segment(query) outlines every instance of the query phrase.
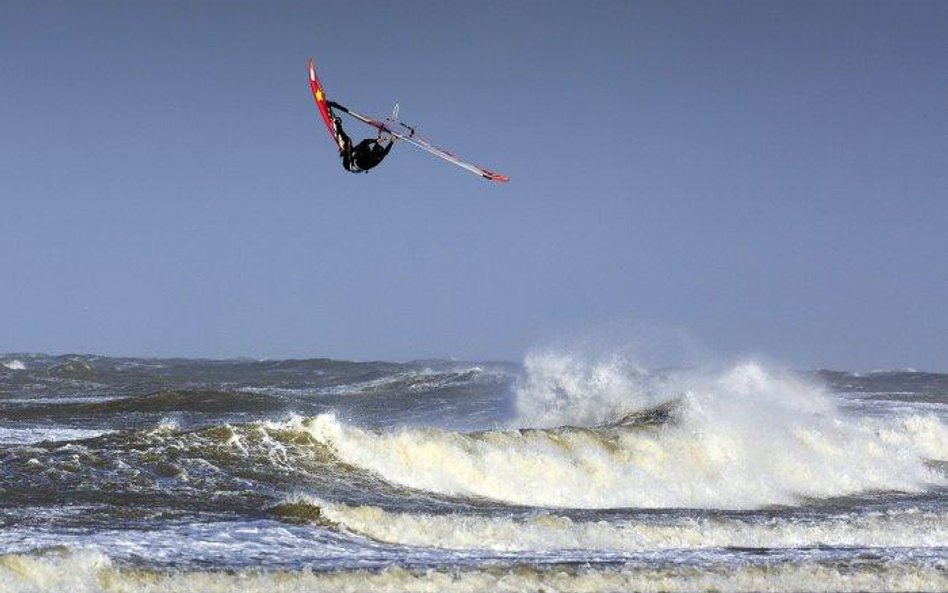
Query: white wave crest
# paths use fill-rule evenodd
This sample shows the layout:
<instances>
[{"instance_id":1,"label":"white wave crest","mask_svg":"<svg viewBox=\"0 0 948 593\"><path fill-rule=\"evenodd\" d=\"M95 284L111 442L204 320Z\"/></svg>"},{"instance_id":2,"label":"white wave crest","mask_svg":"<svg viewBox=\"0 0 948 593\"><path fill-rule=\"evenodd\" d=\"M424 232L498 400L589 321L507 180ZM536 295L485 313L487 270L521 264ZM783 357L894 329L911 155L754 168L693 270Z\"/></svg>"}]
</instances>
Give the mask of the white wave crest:
<instances>
[{"instance_id":1,"label":"white wave crest","mask_svg":"<svg viewBox=\"0 0 948 593\"><path fill-rule=\"evenodd\" d=\"M392 483L442 494L483 497L516 504L551 507L613 508L618 507L660 508L681 507L716 508L748 508L776 504L795 504L808 497L823 498L878 490L921 491L946 480L926 459L948 460L948 428L934 416L914 416L896 419L858 419L841 416L823 390L791 375L771 372L750 362L709 378L679 374L638 389L630 374L613 366L578 372L567 364L564 401L577 404L555 403L555 413L543 417L574 425L602 419L594 411L605 406L611 415L662 399L681 398L684 403L679 420L655 428L503 430L464 433L428 428L405 428L389 432L368 431L348 425L327 414L307 420L303 426L319 441L332 448L343 461L374 472ZM532 398L521 409L542 413L540 386L547 382L527 380L520 392ZM582 400L584 380L590 382L591 403ZM611 372L624 373L624 379L609 376Z\"/></svg>"},{"instance_id":2,"label":"white wave crest","mask_svg":"<svg viewBox=\"0 0 948 593\"><path fill-rule=\"evenodd\" d=\"M891 547L921 547L938 546L948 539L948 513L923 511L915 509L874 513L858 516L843 515L817 521L788 517L769 520L707 517L678 517L658 522L628 521L615 522L597 521L582 522L550 513L541 513L521 519L453 514L440 515L387 512L376 506L354 506L302 496L291 500L318 506L322 517L351 531L379 541L404 545L427 546L444 549L516 552L585 549L626 552L727 547L792 548L824 546Z\"/></svg>"},{"instance_id":3,"label":"white wave crest","mask_svg":"<svg viewBox=\"0 0 948 593\"><path fill-rule=\"evenodd\" d=\"M9 360L0 362L0 366L1 365L10 370L15 370L19 371L26 370L25 364L21 361L16 359Z\"/></svg>"}]
</instances>

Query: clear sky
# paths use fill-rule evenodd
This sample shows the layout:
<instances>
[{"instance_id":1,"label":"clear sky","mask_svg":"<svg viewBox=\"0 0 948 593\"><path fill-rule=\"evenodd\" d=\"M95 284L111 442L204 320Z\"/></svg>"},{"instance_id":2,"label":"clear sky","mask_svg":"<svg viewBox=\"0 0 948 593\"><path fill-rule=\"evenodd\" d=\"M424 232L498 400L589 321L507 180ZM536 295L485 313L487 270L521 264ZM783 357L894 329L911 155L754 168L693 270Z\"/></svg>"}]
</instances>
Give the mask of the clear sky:
<instances>
[{"instance_id":1,"label":"clear sky","mask_svg":"<svg viewBox=\"0 0 948 593\"><path fill-rule=\"evenodd\" d=\"M36 2L5 0L0 12L0 351L88 352L114 355L304 357L401 360L426 357L520 360L526 351L565 336L642 324L684 332L722 355L761 354L802 367L948 369L948 2L224 2ZM402 117L435 143L512 177L507 185L493 184L407 145L396 147L379 169L360 177L344 172L311 100L304 63L312 55L330 98L367 113L385 115L398 100Z\"/></svg>"}]
</instances>

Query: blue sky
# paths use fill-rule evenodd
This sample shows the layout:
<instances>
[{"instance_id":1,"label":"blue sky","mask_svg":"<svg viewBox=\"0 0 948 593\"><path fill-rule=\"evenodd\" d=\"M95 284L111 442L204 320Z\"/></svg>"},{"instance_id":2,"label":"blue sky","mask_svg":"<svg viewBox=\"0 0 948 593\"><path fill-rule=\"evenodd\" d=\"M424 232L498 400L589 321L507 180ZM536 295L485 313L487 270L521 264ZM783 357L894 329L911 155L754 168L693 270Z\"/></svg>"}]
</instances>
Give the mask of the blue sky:
<instances>
[{"instance_id":1,"label":"blue sky","mask_svg":"<svg viewBox=\"0 0 948 593\"><path fill-rule=\"evenodd\" d=\"M858 369L906 367L948 371L948 117L946 113L948 4L941 2L573 2L298 2L13 2L0 8L0 247L5 258L0 284L0 350L175 356L521 359L525 352L565 337L644 325L686 334L722 355L761 354L793 365ZM305 62L312 55L331 99L382 116L399 100L402 118L436 143L512 177L507 185L492 184L409 146L398 146L375 172L359 176L344 173L309 96Z\"/></svg>"}]
</instances>

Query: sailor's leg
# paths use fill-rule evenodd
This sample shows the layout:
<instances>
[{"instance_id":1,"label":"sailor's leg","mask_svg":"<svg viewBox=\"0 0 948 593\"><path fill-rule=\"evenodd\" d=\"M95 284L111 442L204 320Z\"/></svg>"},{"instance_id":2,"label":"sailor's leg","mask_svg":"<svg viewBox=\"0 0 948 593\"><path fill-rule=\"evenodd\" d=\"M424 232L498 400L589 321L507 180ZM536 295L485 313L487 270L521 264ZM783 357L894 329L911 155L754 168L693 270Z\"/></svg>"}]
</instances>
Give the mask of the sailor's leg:
<instances>
[{"instance_id":1,"label":"sailor's leg","mask_svg":"<svg viewBox=\"0 0 948 593\"><path fill-rule=\"evenodd\" d=\"M344 131L342 127L341 120L339 117L333 117L333 132L337 142L341 151L347 152L351 151L351 141L347 134Z\"/></svg>"}]
</instances>

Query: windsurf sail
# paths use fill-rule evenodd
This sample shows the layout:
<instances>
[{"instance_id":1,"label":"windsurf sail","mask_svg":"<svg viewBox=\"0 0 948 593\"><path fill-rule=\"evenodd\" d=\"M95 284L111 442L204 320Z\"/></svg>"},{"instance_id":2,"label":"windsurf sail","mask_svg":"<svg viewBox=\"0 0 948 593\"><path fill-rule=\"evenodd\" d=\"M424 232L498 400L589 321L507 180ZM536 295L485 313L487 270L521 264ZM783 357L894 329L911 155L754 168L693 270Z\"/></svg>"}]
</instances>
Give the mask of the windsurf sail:
<instances>
[{"instance_id":1,"label":"windsurf sail","mask_svg":"<svg viewBox=\"0 0 948 593\"><path fill-rule=\"evenodd\" d=\"M332 117L328 107L326 95L316 73L313 59L311 57L307 63L311 89L317 108L330 134L334 141L341 150L343 149L343 142L336 133L332 120Z\"/></svg>"}]
</instances>

